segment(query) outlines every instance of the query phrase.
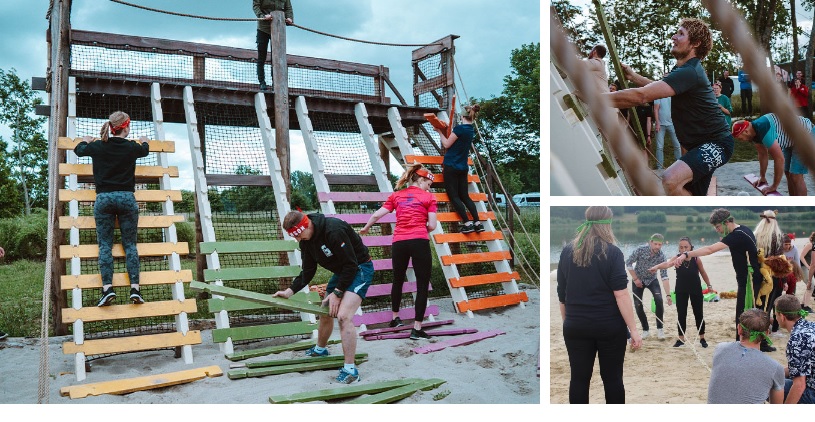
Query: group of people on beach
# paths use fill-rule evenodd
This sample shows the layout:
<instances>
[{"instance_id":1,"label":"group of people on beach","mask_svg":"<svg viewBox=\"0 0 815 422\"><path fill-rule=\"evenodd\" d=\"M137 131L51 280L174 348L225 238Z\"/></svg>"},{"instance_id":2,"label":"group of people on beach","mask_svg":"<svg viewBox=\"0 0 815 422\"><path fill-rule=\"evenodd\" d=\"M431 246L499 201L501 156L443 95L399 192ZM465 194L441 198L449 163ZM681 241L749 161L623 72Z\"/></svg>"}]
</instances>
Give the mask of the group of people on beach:
<instances>
[{"instance_id":1,"label":"group of people on beach","mask_svg":"<svg viewBox=\"0 0 815 422\"><path fill-rule=\"evenodd\" d=\"M600 368L607 403L624 403L623 366L627 343L635 351L650 334L642 299L645 288L651 291L655 302L658 337L663 338L663 297L671 292L667 270L675 267L678 337L674 347L685 346L687 339L686 321L688 300L692 305L701 346L706 347L701 278L710 290L712 285L701 261L703 257L725 249L729 250L736 277L735 343L719 343L714 353L708 396L709 403L815 403L815 324L805 320L805 316L813 310L807 305L811 299L815 265L811 265L815 231L800 256L792 244L792 237L781 232L774 211L763 211L755 231L737 222L728 209L720 208L711 211L709 222L721 237L719 242L695 249L688 237L680 237L678 254L666 259L661 249L665 238L659 234L652 235L647 244L636 249L626 261L617 245L611 226L613 214L609 207L593 206L585 211L586 221L578 228L575 238L563 249L557 269L557 292L563 323L563 334L571 369L569 403L588 403L589 389L595 358L599 358ZM760 255L789 261L790 273L770 274L772 285L761 306L756 305L765 282ZM780 328L791 332L786 351L788 365L785 371L778 362L760 353L775 351L769 335ZM802 303L795 294L795 285L799 280L807 283ZM640 319L642 334L637 328L632 305ZM628 275L631 275L633 296L628 291ZM666 290L663 296L657 274ZM808 278L803 280L804 267Z\"/></svg>"}]
</instances>

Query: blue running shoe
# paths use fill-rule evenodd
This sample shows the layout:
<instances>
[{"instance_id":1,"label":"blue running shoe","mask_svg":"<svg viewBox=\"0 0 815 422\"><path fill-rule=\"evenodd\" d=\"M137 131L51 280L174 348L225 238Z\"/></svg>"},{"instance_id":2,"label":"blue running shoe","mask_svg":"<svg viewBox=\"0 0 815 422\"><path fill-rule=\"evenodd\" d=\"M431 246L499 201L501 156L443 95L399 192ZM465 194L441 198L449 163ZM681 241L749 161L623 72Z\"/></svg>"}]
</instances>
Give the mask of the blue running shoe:
<instances>
[{"instance_id":1,"label":"blue running shoe","mask_svg":"<svg viewBox=\"0 0 815 422\"><path fill-rule=\"evenodd\" d=\"M305 356L310 357L324 356L328 356L329 354L328 348L318 353L315 349L316 346L314 346L305 351Z\"/></svg>"},{"instance_id":2,"label":"blue running shoe","mask_svg":"<svg viewBox=\"0 0 815 422\"><path fill-rule=\"evenodd\" d=\"M350 384L354 382L360 382L361 378L357 369L355 369L351 372L347 371L344 367L340 369L339 375L335 379L337 382L345 384Z\"/></svg>"}]
</instances>

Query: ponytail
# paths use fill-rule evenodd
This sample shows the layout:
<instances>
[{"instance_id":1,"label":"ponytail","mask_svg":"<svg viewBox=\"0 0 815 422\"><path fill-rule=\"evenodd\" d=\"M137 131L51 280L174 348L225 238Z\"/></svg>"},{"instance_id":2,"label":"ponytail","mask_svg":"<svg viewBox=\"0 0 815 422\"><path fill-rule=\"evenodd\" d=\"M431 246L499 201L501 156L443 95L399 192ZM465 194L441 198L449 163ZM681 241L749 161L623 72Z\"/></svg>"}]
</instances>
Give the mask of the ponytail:
<instances>
[{"instance_id":1,"label":"ponytail","mask_svg":"<svg viewBox=\"0 0 815 422\"><path fill-rule=\"evenodd\" d=\"M103 142L107 142L109 138L110 128L110 122L106 120L105 124L104 122L100 131L100 137Z\"/></svg>"},{"instance_id":2,"label":"ponytail","mask_svg":"<svg viewBox=\"0 0 815 422\"><path fill-rule=\"evenodd\" d=\"M416 175L416 171L422 168L422 163L414 163L413 165L409 166L406 170L398 180L396 184L396 188L397 190L409 182L413 182L421 176Z\"/></svg>"},{"instance_id":3,"label":"ponytail","mask_svg":"<svg viewBox=\"0 0 815 422\"><path fill-rule=\"evenodd\" d=\"M108 121L104 122L100 131L100 137L103 142L107 142L109 138L110 134L116 135L120 133L130 125L130 117L125 113L121 111L117 111L110 115Z\"/></svg>"},{"instance_id":4,"label":"ponytail","mask_svg":"<svg viewBox=\"0 0 815 422\"><path fill-rule=\"evenodd\" d=\"M468 120L473 121L476 119L477 115L480 110L480 105L478 104L472 104L474 105L469 105L464 107L465 113L466 111L466 116Z\"/></svg>"}]
</instances>

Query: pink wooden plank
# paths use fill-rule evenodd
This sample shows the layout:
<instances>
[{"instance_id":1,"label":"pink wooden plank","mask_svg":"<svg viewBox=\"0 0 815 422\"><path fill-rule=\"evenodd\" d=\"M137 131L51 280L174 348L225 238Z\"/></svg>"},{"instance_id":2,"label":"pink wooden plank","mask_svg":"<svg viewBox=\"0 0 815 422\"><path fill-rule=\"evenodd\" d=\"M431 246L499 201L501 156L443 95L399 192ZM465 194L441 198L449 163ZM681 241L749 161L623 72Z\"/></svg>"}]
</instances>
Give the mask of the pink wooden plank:
<instances>
[{"instance_id":1,"label":"pink wooden plank","mask_svg":"<svg viewBox=\"0 0 815 422\"><path fill-rule=\"evenodd\" d=\"M387 296L391 294L392 288L392 283L387 283L385 284L378 284L369 286L366 297L372 297ZM404 282L402 288L402 293L412 293L417 291L417 282ZM432 285L429 285L428 289L432 291Z\"/></svg>"},{"instance_id":2,"label":"pink wooden plank","mask_svg":"<svg viewBox=\"0 0 815 422\"><path fill-rule=\"evenodd\" d=\"M392 270L393 268L391 259L376 259L372 261L375 271L388 270ZM412 260L410 260L408 264L408 268L412 268Z\"/></svg>"},{"instance_id":3,"label":"pink wooden plank","mask_svg":"<svg viewBox=\"0 0 815 422\"><path fill-rule=\"evenodd\" d=\"M498 330L491 330L483 332L468 335L443 342L439 342L419 347L412 349L413 352L419 354L424 354L445 349L444 348L470 344L484 339L493 337L504 334L505 332Z\"/></svg>"},{"instance_id":4,"label":"pink wooden plank","mask_svg":"<svg viewBox=\"0 0 815 422\"><path fill-rule=\"evenodd\" d=\"M398 327L390 327L368 330L358 333L362 336L390 333L408 330L412 329L412 323ZM439 326L453 324L454 320L445 320L443 321L439 321L425 322L422 324L423 328L437 327Z\"/></svg>"},{"instance_id":5,"label":"pink wooden plank","mask_svg":"<svg viewBox=\"0 0 815 422\"><path fill-rule=\"evenodd\" d=\"M372 247L391 246L393 242L393 235L387 235L385 236L361 236L363 244L368 247Z\"/></svg>"},{"instance_id":6,"label":"pink wooden plank","mask_svg":"<svg viewBox=\"0 0 815 422\"><path fill-rule=\"evenodd\" d=\"M350 224L365 224L370 218L371 214L366 214L326 214L326 217L332 217L337 218L346 222ZM377 224L384 223L395 223L396 221L395 213L389 213L384 216L378 220Z\"/></svg>"},{"instance_id":7,"label":"pink wooden plank","mask_svg":"<svg viewBox=\"0 0 815 422\"><path fill-rule=\"evenodd\" d=\"M385 202L391 193L389 192L317 192L318 201L322 202L326 202L329 200L336 202Z\"/></svg>"},{"instance_id":8,"label":"pink wooden plank","mask_svg":"<svg viewBox=\"0 0 815 422\"><path fill-rule=\"evenodd\" d=\"M479 331L474 328L466 328L462 329L440 330L430 330L426 333L432 337L439 336L451 336L456 335L477 333ZM396 339L410 338L410 333L406 332L397 332L399 333L382 334L365 336L364 339L369 341L373 340Z\"/></svg>"},{"instance_id":9,"label":"pink wooden plank","mask_svg":"<svg viewBox=\"0 0 815 422\"><path fill-rule=\"evenodd\" d=\"M373 312L360 315L354 315L352 319L353 319L354 326L359 326L363 324L369 325L389 322L392 320L393 316L391 311L382 311L378 312ZM402 319L413 319L415 316L415 310L412 308L404 308L399 311L398 316ZM425 317L432 315L439 315L439 309L437 305L429 305L425 312Z\"/></svg>"}]
</instances>

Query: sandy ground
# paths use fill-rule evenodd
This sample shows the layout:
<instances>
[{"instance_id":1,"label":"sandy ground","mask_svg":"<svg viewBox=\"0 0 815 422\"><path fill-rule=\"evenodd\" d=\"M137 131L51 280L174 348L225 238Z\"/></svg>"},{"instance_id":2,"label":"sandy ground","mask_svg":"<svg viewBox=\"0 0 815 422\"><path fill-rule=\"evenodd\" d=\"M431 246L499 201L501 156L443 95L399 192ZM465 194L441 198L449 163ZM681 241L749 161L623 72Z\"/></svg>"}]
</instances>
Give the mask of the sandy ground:
<instances>
[{"instance_id":1,"label":"sandy ground","mask_svg":"<svg viewBox=\"0 0 815 422\"><path fill-rule=\"evenodd\" d=\"M722 299L718 302L705 302L703 311L706 328L705 338L709 344L709 348L703 348L699 344L692 311L688 310L688 325L686 340L697 340L679 348L672 347L677 337L677 315L675 306L666 306L664 315L666 339L660 340L656 338L655 324L656 318L650 311L651 293L646 291L644 298L652 335L645 340L642 348L634 352L627 351L624 366L624 380L627 403L652 404L683 404L706 403L708 386L713 353L717 343L735 341L735 299ZM562 321L559 310L556 289L556 271L550 273L550 404L568 403L569 363L562 334ZM736 290L735 276L729 251L725 250L702 259L714 290L719 292ZM767 354L786 367L785 349L789 334L782 329L771 337L777 351ZM605 403L602 382L599 375L599 366L596 362L590 390L590 403ZM796 290L799 298L803 297L804 283L799 281ZM675 270L668 269L672 289L675 285ZM796 239L795 243L800 251L807 239ZM670 245L667 252L673 252ZM637 326L641 329L638 319Z\"/></svg>"},{"instance_id":2,"label":"sandy ground","mask_svg":"<svg viewBox=\"0 0 815 422\"><path fill-rule=\"evenodd\" d=\"M426 344L446 340L454 337L437 337L424 342L407 339L368 341L359 339L356 353L368 353L370 360L359 365L363 384L402 378L441 378L448 382L433 390L417 393L399 402L405 404L522 404L537 404L541 402L540 378L537 374L540 363L540 290L528 285L520 284L530 297L524 309L517 306L476 313L474 318L455 313L450 298L430 301L441 308L437 320L452 319L456 321L447 328L476 328L480 331L503 330L506 334L469 344L426 354L415 354L409 349ZM60 345L70 337L51 338L48 347L48 402L52 404L268 404L269 396L341 387L332 381L337 369L232 380L225 376L233 362L226 359L211 339L211 332L205 329L202 333L203 343L193 346L194 363L186 366L182 359L175 359L172 351L157 351L119 355L92 361L92 370L84 381L76 382L73 355L64 355ZM39 338L8 338L0 342L0 404L33 404L37 402L40 353ZM73 400L59 395L61 387L167 373L217 364L225 374L220 377L208 378L181 385L123 395L102 395ZM303 357L301 351L250 359L242 362ZM236 347L237 351L263 347L263 343ZM329 347L331 354L342 354L338 343ZM434 396L446 391L450 394L440 400L434 400ZM15 411L28 406L0 406ZM139 412L149 409L145 406L139 406ZM336 327L332 337L339 337Z\"/></svg>"},{"instance_id":3,"label":"sandy ground","mask_svg":"<svg viewBox=\"0 0 815 422\"><path fill-rule=\"evenodd\" d=\"M717 196L762 196L761 193L749 185L742 177L747 174L759 174L759 161L747 162L729 163L716 170L714 174L717 180ZM804 179L807 186L807 191L809 196L815 195L815 184L811 175L805 175ZM784 195L789 195L786 178L783 176L778 191ZM766 176L768 181L772 181L773 173L773 166L770 162Z\"/></svg>"}]
</instances>

